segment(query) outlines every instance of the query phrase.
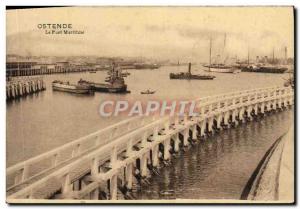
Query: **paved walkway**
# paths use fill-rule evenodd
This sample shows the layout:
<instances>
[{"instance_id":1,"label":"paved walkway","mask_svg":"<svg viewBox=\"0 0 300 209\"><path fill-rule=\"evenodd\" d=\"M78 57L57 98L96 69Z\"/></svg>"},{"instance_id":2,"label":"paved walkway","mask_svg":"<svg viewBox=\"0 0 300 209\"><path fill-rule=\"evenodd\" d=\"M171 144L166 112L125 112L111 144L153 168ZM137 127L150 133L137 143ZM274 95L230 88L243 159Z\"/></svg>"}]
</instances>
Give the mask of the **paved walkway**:
<instances>
[{"instance_id":1,"label":"paved walkway","mask_svg":"<svg viewBox=\"0 0 300 209\"><path fill-rule=\"evenodd\" d=\"M277 140L274 144L270 149L270 152L266 158L254 182L248 197L248 200L263 201L271 202L290 203L294 203L294 127L292 123L287 133Z\"/></svg>"},{"instance_id":2,"label":"paved walkway","mask_svg":"<svg viewBox=\"0 0 300 209\"><path fill-rule=\"evenodd\" d=\"M285 142L282 154L280 169L279 179L278 194L278 198L281 202L285 202L290 203L294 202L294 149L294 125L292 124L287 134L284 138Z\"/></svg>"}]
</instances>

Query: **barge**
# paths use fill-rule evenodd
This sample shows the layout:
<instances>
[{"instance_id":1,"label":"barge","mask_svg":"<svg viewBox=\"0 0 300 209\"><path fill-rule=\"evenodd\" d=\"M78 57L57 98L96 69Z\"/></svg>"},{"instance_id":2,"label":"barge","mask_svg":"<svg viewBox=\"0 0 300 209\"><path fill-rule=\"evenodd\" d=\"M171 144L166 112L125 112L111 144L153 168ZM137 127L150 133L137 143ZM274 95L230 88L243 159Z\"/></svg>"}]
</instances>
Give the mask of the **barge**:
<instances>
[{"instance_id":1,"label":"barge","mask_svg":"<svg viewBox=\"0 0 300 209\"><path fill-rule=\"evenodd\" d=\"M52 86L53 90L66 92L80 94L86 94L90 93L90 88L88 86L77 84L79 85L74 84L70 84L67 80L67 82L56 80L52 82Z\"/></svg>"}]
</instances>

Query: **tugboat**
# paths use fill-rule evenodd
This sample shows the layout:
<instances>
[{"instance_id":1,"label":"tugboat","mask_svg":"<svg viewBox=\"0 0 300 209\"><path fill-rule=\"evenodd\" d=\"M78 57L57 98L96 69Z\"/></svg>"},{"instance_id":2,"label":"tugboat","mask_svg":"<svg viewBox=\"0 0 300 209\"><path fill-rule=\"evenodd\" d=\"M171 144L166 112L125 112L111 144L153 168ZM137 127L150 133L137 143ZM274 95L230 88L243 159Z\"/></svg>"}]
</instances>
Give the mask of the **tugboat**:
<instances>
[{"instance_id":1,"label":"tugboat","mask_svg":"<svg viewBox=\"0 0 300 209\"><path fill-rule=\"evenodd\" d=\"M78 84L82 85L89 86L92 90L101 92L118 93L127 93L127 86L122 75L121 68L115 68L115 64L113 63L111 70L109 72L109 76L104 81L108 83L97 83L88 81L81 79L78 82Z\"/></svg>"},{"instance_id":2,"label":"tugboat","mask_svg":"<svg viewBox=\"0 0 300 209\"><path fill-rule=\"evenodd\" d=\"M71 93L82 94L86 94L90 93L90 87L88 86L77 84L79 85L74 84L70 84L67 80L67 82L56 80L52 82L52 86L53 90L62 91Z\"/></svg>"},{"instance_id":3,"label":"tugboat","mask_svg":"<svg viewBox=\"0 0 300 209\"><path fill-rule=\"evenodd\" d=\"M170 79L184 79L191 80L189 79L202 80L211 80L215 78L215 76L207 75L192 74L191 71L191 63L189 63L188 68L188 72L181 72L176 74L174 73L170 73L169 75Z\"/></svg>"}]
</instances>

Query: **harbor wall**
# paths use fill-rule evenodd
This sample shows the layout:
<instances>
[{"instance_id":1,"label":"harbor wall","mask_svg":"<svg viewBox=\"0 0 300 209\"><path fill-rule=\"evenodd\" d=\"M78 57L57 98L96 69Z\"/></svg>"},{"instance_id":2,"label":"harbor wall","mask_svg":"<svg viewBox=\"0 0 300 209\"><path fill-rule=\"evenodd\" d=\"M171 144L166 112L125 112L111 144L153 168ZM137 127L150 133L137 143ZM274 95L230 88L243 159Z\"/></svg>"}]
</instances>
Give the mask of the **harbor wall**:
<instances>
[{"instance_id":1,"label":"harbor wall","mask_svg":"<svg viewBox=\"0 0 300 209\"><path fill-rule=\"evenodd\" d=\"M245 199L245 195L247 200L262 201L269 201L274 202L278 201L288 203L294 203L294 137L293 133L294 131L293 123L288 132L275 141L274 143L267 152L257 169L254 172L253 176L255 177L251 183L252 184L247 194L242 195L242 199Z\"/></svg>"}]
</instances>

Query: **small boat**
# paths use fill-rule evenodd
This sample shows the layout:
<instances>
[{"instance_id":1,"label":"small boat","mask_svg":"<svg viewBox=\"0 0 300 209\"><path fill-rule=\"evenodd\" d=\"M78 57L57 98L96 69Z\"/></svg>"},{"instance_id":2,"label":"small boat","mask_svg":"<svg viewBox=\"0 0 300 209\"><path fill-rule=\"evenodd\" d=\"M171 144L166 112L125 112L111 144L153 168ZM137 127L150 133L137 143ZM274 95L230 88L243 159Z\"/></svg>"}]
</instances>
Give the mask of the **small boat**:
<instances>
[{"instance_id":1,"label":"small boat","mask_svg":"<svg viewBox=\"0 0 300 209\"><path fill-rule=\"evenodd\" d=\"M157 91L150 91L149 89L145 91L140 92L142 93L140 94L153 94Z\"/></svg>"},{"instance_id":2,"label":"small boat","mask_svg":"<svg viewBox=\"0 0 300 209\"><path fill-rule=\"evenodd\" d=\"M125 73L122 73L122 75L128 76L132 74L126 71Z\"/></svg>"},{"instance_id":3,"label":"small boat","mask_svg":"<svg viewBox=\"0 0 300 209\"><path fill-rule=\"evenodd\" d=\"M161 193L159 194L164 195L174 195L175 191L173 190L163 190L159 192Z\"/></svg>"},{"instance_id":4,"label":"small boat","mask_svg":"<svg viewBox=\"0 0 300 209\"><path fill-rule=\"evenodd\" d=\"M53 90L62 91L71 93L82 94L86 94L90 92L90 87L85 85L75 84L70 84L67 80L67 82L56 80L52 82L52 86Z\"/></svg>"},{"instance_id":5,"label":"small boat","mask_svg":"<svg viewBox=\"0 0 300 209\"><path fill-rule=\"evenodd\" d=\"M89 71L89 73L96 73L98 71Z\"/></svg>"},{"instance_id":6,"label":"small boat","mask_svg":"<svg viewBox=\"0 0 300 209\"><path fill-rule=\"evenodd\" d=\"M105 82L110 82L111 78L110 76L105 78Z\"/></svg>"}]
</instances>

